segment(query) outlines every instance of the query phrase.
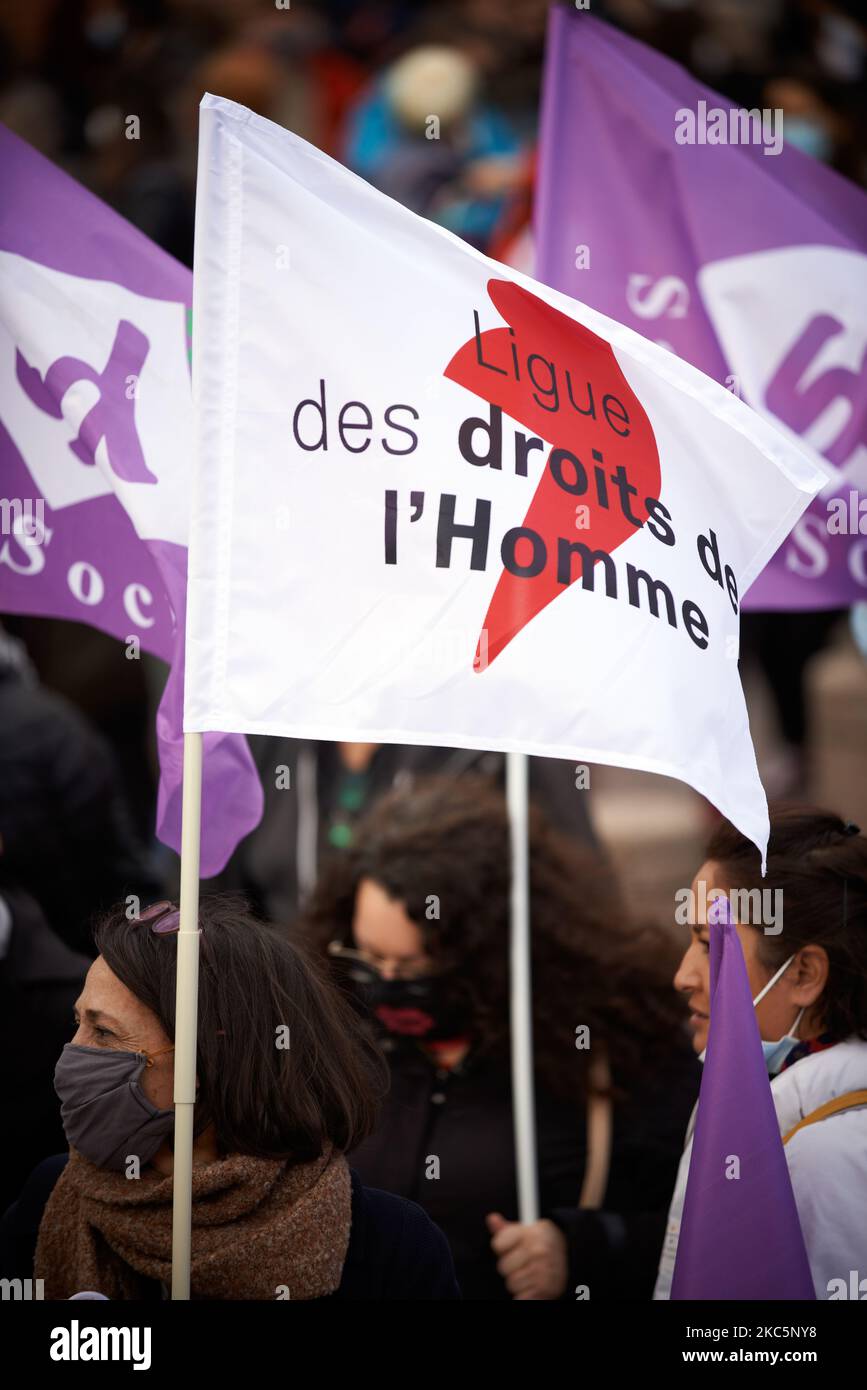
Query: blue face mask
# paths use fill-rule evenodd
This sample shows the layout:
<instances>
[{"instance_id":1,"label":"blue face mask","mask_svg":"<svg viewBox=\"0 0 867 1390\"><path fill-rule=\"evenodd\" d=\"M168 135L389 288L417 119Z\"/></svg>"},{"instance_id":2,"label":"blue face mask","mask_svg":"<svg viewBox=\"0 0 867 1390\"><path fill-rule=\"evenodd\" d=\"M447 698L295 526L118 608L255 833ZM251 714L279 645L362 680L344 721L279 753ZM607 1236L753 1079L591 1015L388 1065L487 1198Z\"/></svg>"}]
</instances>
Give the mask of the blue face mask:
<instances>
[{"instance_id":1,"label":"blue face mask","mask_svg":"<svg viewBox=\"0 0 867 1390\"><path fill-rule=\"evenodd\" d=\"M832 141L822 124L805 117L784 117L783 129L785 142L811 157L823 161L829 160L833 152Z\"/></svg>"},{"instance_id":2,"label":"blue face mask","mask_svg":"<svg viewBox=\"0 0 867 1390\"><path fill-rule=\"evenodd\" d=\"M800 1040L796 1035L805 1011L802 1007L795 1021L792 1030L776 1041L761 1040L766 1067L770 1076L775 1076L780 1070L786 1058ZM752 1001L755 1007L783 975L797 953L793 953L783 964ZM699 1055L698 1060L703 1063L706 1057L706 1047Z\"/></svg>"}]
</instances>

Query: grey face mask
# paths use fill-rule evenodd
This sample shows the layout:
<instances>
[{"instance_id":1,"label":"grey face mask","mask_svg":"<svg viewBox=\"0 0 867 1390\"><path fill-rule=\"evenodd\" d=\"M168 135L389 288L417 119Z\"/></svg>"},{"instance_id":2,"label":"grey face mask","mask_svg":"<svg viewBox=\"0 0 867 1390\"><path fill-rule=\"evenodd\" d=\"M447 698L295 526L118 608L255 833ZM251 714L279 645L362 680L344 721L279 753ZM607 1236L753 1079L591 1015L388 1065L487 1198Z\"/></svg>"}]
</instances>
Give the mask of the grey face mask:
<instances>
[{"instance_id":1,"label":"grey face mask","mask_svg":"<svg viewBox=\"0 0 867 1390\"><path fill-rule=\"evenodd\" d=\"M65 1045L55 1070L54 1086L61 1103L61 1118L69 1144L98 1167L122 1171L129 1156L134 1155L145 1165L174 1130L174 1110L158 1110L147 1098L139 1083L149 1059L145 1054L70 1044Z\"/></svg>"}]
</instances>

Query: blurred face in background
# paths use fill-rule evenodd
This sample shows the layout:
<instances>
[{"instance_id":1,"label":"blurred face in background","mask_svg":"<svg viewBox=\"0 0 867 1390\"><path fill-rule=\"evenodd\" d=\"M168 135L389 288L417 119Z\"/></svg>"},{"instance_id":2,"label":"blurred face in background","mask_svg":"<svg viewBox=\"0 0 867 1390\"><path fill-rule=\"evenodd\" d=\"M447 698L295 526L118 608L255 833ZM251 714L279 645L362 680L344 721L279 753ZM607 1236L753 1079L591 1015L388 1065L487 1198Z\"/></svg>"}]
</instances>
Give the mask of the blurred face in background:
<instances>
[{"instance_id":1,"label":"blurred face in background","mask_svg":"<svg viewBox=\"0 0 867 1390\"><path fill-rule=\"evenodd\" d=\"M357 889L352 927L353 942L356 950L386 979L415 979L432 973L435 964L425 949L421 930L409 917L403 904L392 898L374 879L362 878Z\"/></svg>"},{"instance_id":2,"label":"blurred face in background","mask_svg":"<svg viewBox=\"0 0 867 1390\"><path fill-rule=\"evenodd\" d=\"M361 996L379 1023L388 1033L425 1044L435 1043L456 1048L455 1061L465 1052L468 1045L467 1031L472 1022L472 1011L456 990L453 972L445 971L426 949L423 932L409 916L403 903L391 897L379 883L364 877L357 888L352 930L353 948L375 979L361 983Z\"/></svg>"},{"instance_id":3,"label":"blurred face in background","mask_svg":"<svg viewBox=\"0 0 867 1390\"><path fill-rule=\"evenodd\" d=\"M770 81L765 85L764 104L771 109L781 109L783 113L783 133L785 141L812 157L827 161L833 157L839 134L839 120L833 111L826 105L817 91L807 83L791 78L778 78Z\"/></svg>"}]
</instances>

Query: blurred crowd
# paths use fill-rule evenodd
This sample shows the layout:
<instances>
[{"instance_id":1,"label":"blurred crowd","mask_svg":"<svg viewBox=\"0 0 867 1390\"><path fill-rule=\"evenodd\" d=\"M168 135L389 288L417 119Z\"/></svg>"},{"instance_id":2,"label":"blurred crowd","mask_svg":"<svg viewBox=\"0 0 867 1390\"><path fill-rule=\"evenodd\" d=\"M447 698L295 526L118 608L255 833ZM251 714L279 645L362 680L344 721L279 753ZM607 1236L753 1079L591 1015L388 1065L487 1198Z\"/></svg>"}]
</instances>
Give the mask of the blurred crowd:
<instances>
[{"instance_id":1,"label":"blurred crowd","mask_svg":"<svg viewBox=\"0 0 867 1390\"><path fill-rule=\"evenodd\" d=\"M86 184L180 260L191 265L198 103L205 90L236 100L303 136L403 202L495 255L502 255L528 220L548 0L290 0L36 0L25 7L8 7L0 19L0 119ZM787 139L856 180L865 182L867 26L862 5L853 0L595 0L590 10L688 67L700 80L746 107L782 107Z\"/></svg>"}]
</instances>

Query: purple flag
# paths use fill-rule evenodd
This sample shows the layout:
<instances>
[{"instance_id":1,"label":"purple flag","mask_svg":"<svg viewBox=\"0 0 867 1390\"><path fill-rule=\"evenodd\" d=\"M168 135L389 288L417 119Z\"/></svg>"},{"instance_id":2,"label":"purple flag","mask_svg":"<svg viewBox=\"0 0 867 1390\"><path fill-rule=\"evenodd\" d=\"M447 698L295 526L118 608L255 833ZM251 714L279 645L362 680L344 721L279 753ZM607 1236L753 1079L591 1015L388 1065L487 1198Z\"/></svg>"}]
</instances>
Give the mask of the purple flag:
<instances>
[{"instance_id":1,"label":"purple flag","mask_svg":"<svg viewBox=\"0 0 867 1390\"><path fill-rule=\"evenodd\" d=\"M0 220L0 603L2 610L83 621L122 640L132 656L140 648L172 664L157 718L157 736L161 773L157 819L158 837L177 850L180 846L184 627L192 429L188 335L193 276L99 200L0 125L0 161L4 192ZM204 877L219 873L237 843L262 817L262 789L244 737L224 734L205 736L201 870Z\"/></svg>"},{"instance_id":2,"label":"purple flag","mask_svg":"<svg viewBox=\"0 0 867 1390\"><path fill-rule=\"evenodd\" d=\"M867 198L862 190L782 141L782 112L753 120L669 60L588 15L556 6L550 11L535 207L538 278L667 346L799 436L823 459L830 481L752 586L746 607L767 609L822 609L867 600Z\"/></svg>"},{"instance_id":3,"label":"purple flag","mask_svg":"<svg viewBox=\"0 0 867 1390\"><path fill-rule=\"evenodd\" d=\"M719 898L709 910L711 1003L708 1041L671 1292L672 1300L814 1300L815 1294L765 1063L741 945L727 899Z\"/></svg>"}]
</instances>

